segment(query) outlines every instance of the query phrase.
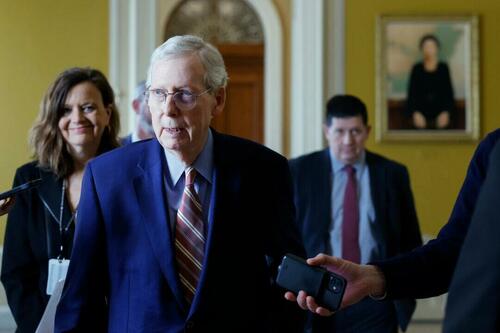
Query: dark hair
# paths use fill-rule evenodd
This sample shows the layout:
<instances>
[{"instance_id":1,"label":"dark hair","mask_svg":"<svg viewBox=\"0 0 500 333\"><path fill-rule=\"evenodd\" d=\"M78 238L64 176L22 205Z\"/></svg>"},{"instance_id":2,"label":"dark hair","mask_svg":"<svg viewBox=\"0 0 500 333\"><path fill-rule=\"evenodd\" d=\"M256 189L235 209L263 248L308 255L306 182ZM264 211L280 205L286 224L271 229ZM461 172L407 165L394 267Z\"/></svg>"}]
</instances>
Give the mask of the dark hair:
<instances>
[{"instance_id":1,"label":"dark hair","mask_svg":"<svg viewBox=\"0 0 500 333\"><path fill-rule=\"evenodd\" d=\"M367 110L365 104L358 98L354 96L350 95L336 95L330 99L327 103L326 108L326 125L330 126L333 118L345 118L361 116L364 125L368 125L368 121Z\"/></svg>"},{"instance_id":2,"label":"dark hair","mask_svg":"<svg viewBox=\"0 0 500 333\"><path fill-rule=\"evenodd\" d=\"M103 133L97 154L110 150L119 146L118 135L120 125L118 111L115 104L113 91L105 76L98 70L90 68L81 68L75 67L62 72L50 86L44 96L40 106L40 111L36 120L30 131L30 144L33 150L34 157L38 162L41 167L48 169L55 173L59 177L65 177L71 174L74 169L73 159L69 153L66 145L58 126L58 122L64 113L64 107L68 93L75 86L84 82L90 82L100 91L104 106L109 108L111 112L109 124Z\"/></svg>"},{"instance_id":3,"label":"dark hair","mask_svg":"<svg viewBox=\"0 0 500 333\"><path fill-rule=\"evenodd\" d=\"M419 45L419 49L422 50L423 46L426 41L433 41L437 46L439 50L440 47L440 42L436 36L432 34L425 34L420 40Z\"/></svg>"}]
</instances>

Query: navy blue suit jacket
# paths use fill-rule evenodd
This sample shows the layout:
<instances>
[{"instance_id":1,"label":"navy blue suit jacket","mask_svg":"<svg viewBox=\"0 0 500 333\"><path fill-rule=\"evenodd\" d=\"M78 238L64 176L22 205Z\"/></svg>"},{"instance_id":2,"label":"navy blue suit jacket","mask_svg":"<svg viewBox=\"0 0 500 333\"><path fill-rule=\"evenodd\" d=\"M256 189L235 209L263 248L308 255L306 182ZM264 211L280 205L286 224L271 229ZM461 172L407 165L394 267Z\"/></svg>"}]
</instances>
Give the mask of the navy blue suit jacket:
<instances>
[{"instance_id":1,"label":"navy blue suit jacket","mask_svg":"<svg viewBox=\"0 0 500 333\"><path fill-rule=\"evenodd\" d=\"M209 214L208 235L203 269L197 293L190 309L184 302L176 271L172 232L169 226L164 181L166 163L163 149L156 139L137 142L99 157L88 164L83 181L74 246L64 292L56 316L56 332L86 332L105 331L118 333L131 332L301 332L303 315L296 305L283 299L283 293L272 282L275 271L281 257L288 252L304 256L299 234L294 225L294 211L290 175L286 159L265 147L245 140L214 133L214 181Z\"/></svg>"},{"instance_id":2,"label":"navy blue suit jacket","mask_svg":"<svg viewBox=\"0 0 500 333\"><path fill-rule=\"evenodd\" d=\"M450 286L443 332L448 333L483 332L500 332L500 294L497 289L500 284L500 269L498 265L500 261L500 227L498 209L500 201L500 145L498 142L491 154L488 173L478 199L470 227L458 260L456 269Z\"/></svg>"},{"instance_id":3,"label":"navy blue suit jacket","mask_svg":"<svg viewBox=\"0 0 500 333\"><path fill-rule=\"evenodd\" d=\"M124 137L120 138L120 145L123 146L127 145L132 143L132 134L130 134Z\"/></svg>"},{"instance_id":4,"label":"navy blue suit jacket","mask_svg":"<svg viewBox=\"0 0 500 333\"><path fill-rule=\"evenodd\" d=\"M371 193L376 217L375 223L382 224L381 234L375 236L382 249L381 254L385 259L410 250L421 245L422 241L407 169L402 165L376 154L366 151L366 163L369 168ZM329 230L331 223L331 201L332 188L331 162L328 148L290 161L290 166L294 184L294 197L297 214L297 220L307 254L310 258L320 253L327 253L329 248ZM397 302L396 307L400 326L405 329L415 308L415 300L410 299Z\"/></svg>"},{"instance_id":5,"label":"navy blue suit jacket","mask_svg":"<svg viewBox=\"0 0 500 333\"><path fill-rule=\"evenodd\" d=\"M500 137L500 130L497 129L486 137L479 145L474 154L468 168L467 174L448 222L441 230L436 239L406 255L399 256L385 261L375 263L384 273L386 280L386 286L389 297L396 298L412 297L421 298L436 296L448 291L449 286L462 245L468 229L480 190L486 176L490 153Z\"/></svg>"}]
</instances>

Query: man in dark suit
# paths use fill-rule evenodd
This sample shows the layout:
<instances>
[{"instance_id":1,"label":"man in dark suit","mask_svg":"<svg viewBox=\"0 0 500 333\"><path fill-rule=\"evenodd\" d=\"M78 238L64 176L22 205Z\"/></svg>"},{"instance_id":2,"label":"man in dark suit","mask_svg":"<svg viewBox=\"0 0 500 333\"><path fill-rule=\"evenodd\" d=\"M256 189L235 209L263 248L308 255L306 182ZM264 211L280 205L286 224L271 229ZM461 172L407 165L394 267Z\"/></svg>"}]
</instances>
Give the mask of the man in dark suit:
<instances>
[{"instance_id":1,"label":"man in dark suit","mask_svg":"<svg viewBox=\"0 0 500 333\"><path fill-rule=\"evenodd\" d=\"M384 259L410 250L422 244L407 168L402 165L366 150L365 146L370 130L367 120L367 112L364 103L356 97L348 95L338 95L328 101L324 132L329 145L327 149L309 154L290 161L290 166L294 182L295 202L299 227L308 256L314 256L320 253L326 253L345 258L361 263ZM337 313L332 318L324 319L315 316L312 321L312 332L339 332L397 332L398 324L405 331L415 307L415 300L409 299L395 302L389 301L376 301L367 297L360 304Z\"/></svg>"},{"instance_id":2,"label":"man in dark suit","mask_svg":"<svg viewBox=\"0 0 500 333\"><path fill-rule=\"evenodd\" d=\"M148 103L152 116L156 138L123 147L90 162L85 172L78 214L76 237L64 291L56 313L55 332L301 332L302 312L296 307L286 303L272 280L281 256L288 252L304 256L299 234L294 225L294 212L291 179L286 159L261 145L245 140L217 133L209 128L211 118L223 112L227 75L221 55L213 46L194 36L175 36L157 48L152 56L148 77Z\"/></svg>"},{"instance_id":3,"label":"man in dark suit","mask_svg":"<svg viewBox=\"0 0 500 333\"><path fill-rule=\"evenodd\" d=\"M450 288L448 299L443 332L448 333L475 332L500 332L500 294L498 290L500 283L500 269L498 265L500 261L500 227L498 209L500 194L500 145L497 143L490 156L489 171L479 196L470 227L460 254Z\"/></svg>"}]
</instances>

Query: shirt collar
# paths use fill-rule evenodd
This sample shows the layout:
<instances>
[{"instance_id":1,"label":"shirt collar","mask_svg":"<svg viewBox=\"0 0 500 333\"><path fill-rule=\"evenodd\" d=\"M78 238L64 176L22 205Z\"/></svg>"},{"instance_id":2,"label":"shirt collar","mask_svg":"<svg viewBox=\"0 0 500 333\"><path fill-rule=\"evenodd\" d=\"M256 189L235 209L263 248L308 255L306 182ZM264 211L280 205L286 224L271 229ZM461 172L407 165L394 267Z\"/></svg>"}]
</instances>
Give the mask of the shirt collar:
<instances>
[{"instance_id":1,"label":"shirt collar","mask_svg":"<svg viewBox=\"0 0 500 333\"><path fill-rule=\"evenodd\" d=\"M192 165L196 170L200 174L210 183L212 183L213 159L213 136L210 129L209 129L206 142L203 149L197 157ZM173 154L166 149L164 149L170 176L173 185L175 186L179 180L183 173L186 167L182 161L180 160Z\"/></svg>"},{"instance_id":2,"label":"shirt collar","mask_svg":"<svg viewBox=\"0 0 500 333\"><path fill-rule=\"evenodd\" d=\"M346 165L345 163L337 159L331 151L332 150L329 150L330 160L331 158L332 170L334 174L335 174L342 170ZM364 149L363 149L358 160L353 164L352 165L355 169L358 175L362 171L365 165L366 161L366 153Z\"/></svg>"},{"instance_id":3,"label":"shirt collar","mask_svg":"<svg viewBox=\"0 0 500 333\"><path fill-rule=\"evenodd\" d=\"M140 140L138 136L136 131L134 131L136 130L132 131L131 138L131 142L133 142L131 143L136 142Z\"/></svg>"}]
</instances>

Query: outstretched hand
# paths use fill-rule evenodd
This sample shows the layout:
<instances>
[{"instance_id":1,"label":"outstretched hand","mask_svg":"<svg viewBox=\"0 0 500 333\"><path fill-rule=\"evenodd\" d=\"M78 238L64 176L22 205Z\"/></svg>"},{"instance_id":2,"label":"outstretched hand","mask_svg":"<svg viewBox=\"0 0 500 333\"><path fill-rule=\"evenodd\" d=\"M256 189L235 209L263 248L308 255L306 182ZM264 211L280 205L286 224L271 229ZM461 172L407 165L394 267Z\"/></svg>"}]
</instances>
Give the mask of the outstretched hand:
<instances>
[{"instance_id":1,"label":"outstretched hand","mask_svg":"<svg viewBox=\"0 0 500 333\"><path fill-rule=\"evenodd\" d=\"M9 197L9 198L4 200L0 200L0 216L1 216L7 213L13 205L15 201L15 197Z\"/></svg>"},{"instance_id":2,"label":"outstretched hand","mask_svg":"<svg viewBox=\"0 0 500 333\"><path fill-rule=\"evenodd\" d=\"M361 265L339 258L322 254L320 254L315 257L307 260L308 264L314 266L321 266L328 270L344 277L347 281L347 287L342 302L341 309L356 303L369 295L382 295L385 291L385 280L383 275L376 266L370 265ZM304 291L300 291L297 296L290 292L285 293L285 298L290 301L296 302L302 309L307 310L322 316L329 316L334 313L325 308L318 306L313 297L307 295Z\"/></svg>"}]
</instances>

